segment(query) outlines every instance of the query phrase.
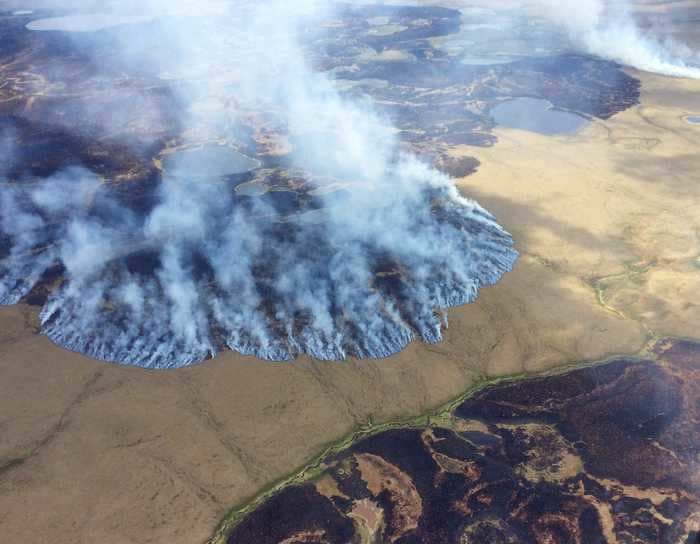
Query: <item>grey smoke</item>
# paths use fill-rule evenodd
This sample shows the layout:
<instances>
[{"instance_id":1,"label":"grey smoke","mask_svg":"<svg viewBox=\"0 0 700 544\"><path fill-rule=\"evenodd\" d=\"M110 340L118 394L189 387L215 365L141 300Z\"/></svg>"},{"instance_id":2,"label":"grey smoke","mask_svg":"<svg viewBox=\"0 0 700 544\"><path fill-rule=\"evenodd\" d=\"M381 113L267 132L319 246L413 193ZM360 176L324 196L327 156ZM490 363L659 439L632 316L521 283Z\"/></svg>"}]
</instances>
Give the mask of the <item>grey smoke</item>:
<instances>
[{"instance_id":1,"label":"grey smoke","mask_svg":"<svg viewBox=\"0 0 700 544\"><path fill-rule=\"evenodd\" d=\"M368 102L343 100L327 77L311 69L297 32L301 22L329 15L331 6L321 1L245 3L198 2L195 13L191 3L151 0L134 4L125 16L160 17L159 35L123 44L122 62L179 83L182 123L194 143L226 136L239 112L225 106L230 93L221 74L240 76L235 98L240 107L276 112L296 137L291 165L315 177L340 179L350 190L323 196L321 209L287 218L262 199L240 207L230 186L216 179L199 179L176 167L165 174L159 192L159 202L146 217L139 217L108 196L99 179L85 170L72 170L20 190L8 185L2 187L2 231L9 240L10 253L0 261L0 303L17 303L50 267L60 262L67 280L54 290L41 311L42 332L62 346L106 360L157 368L183 366L213 356L223 347L267 359L286 360L304 352L320 359L389 356L419 337L429 342L440 341L445 323L436 310L474 301L480 287L494 283L512 267L517 255L510 237L479 204L460 196L451 180L401 150L391 125ZM377 286L376 267L381 258L401 273L393 295ZM159 258L152 274L136 273L128 259L155 252ZM196 14L202 10L229 21L240 21L234 32L222 25L202 21ZM178 55L154 56L148 45L160 41L171 44Z\"/></svg>"},{"instance_id":2,"label":"grey smoke","mask_svg":"<svg viewBox=\"0 0 700 544\"><path fill-rule=\"evenodd\" d=\"M641 70L671 76L700 79L700 53L675 40L670 36L663 36L663 29L643 29L636 20L632 3L627 1L586 0L573 3L560 2L556 0L541 0L554 20L565 27L575 42L589 53L621 63Z\"/></svg>"},{"instance_id":3,"label":"grey smoke","mask_svg":"<svg viewBox=\"0 0 700 544\"><path fill-rule=\"evenodd\" d=\"M0 304L14 304L27 294L45 271L59 255L70 271L79 271L87 266L93 268L100 265L94 254L95 244L102 246L104 236L96 230L90 232L86 230L82 213L88 200L100 183L94 174L80 168L73 168L62 172L34 186L28 191L14 185L3 183L0 187L0 232L8 239L10 251L0 262ZM60 250L56 238L63 238L64 249Z\"/></svg>"}]
</instances>

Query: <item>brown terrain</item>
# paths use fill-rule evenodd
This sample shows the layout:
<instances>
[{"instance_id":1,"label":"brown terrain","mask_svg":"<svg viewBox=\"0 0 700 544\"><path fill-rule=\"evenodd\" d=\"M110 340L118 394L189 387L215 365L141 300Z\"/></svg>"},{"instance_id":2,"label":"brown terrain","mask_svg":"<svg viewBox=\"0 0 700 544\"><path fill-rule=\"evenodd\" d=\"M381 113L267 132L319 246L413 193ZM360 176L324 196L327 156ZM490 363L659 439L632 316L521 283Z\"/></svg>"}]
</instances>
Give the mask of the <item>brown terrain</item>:
<instances>
[{"instance_id":1,"label":"brown terrain","mask_svg":"<svg viewBox=\"0 0 700 544\"><path fill-rule=\"evenodd\" d=\"M193 543L207 541L227 511L303 465L329 444L341 439L361 426L413 417L445 403L486 378L541 372L575 363L596 361L614 354L643 355L662 337L697 337L700 305L693 303L700 288L700 159L700 127L685 123L684 116L700 112L700 82L627 71L642 82L640 104L605 120L597 119L574 136L547 136L497 127L493 131L499 142L492 147L451 146L449 155L475 157L482 163L476 173L458 181L459 188L490 210L514 237L521 256L514 270L495 286L482 290L476 303L449 311L450 325L441 344L415 343L390 359L321 362L302 357L291 363L271 363L227 352L198 366L172 371L151 371L102 363L57 347L38 333L37 307L24 304L0 308L0 537L3 542ZM370 531L379 515L370 502L357 505L355 515L365 519ZM384 461L366 455L359 460L367 471L396 471ZM388 483L366 481L369 486L402 487L399 473ZM415 514L408 508L400 514L408 525Z\"/></svg>"},{"instance_id":2,"label":"brown terrain","mask_svg":"<svg viewBox=\"0 0 700 544\"><path fill-rule=\"evenodd\" d=\"M700 532L700 483L696 453L700 445L696 423L699 397L693 384L699 377L700 345L689 341L660 341L647 360L617 359L556 375L487 387L425 424L387 430L360 440L339 454L327 456L319 476L301 485L288 487L241 520L229 534L229 544L281 542L328 544L392 542L584 544L622 542L667 543L695 543Z\"/></svg>"}]
</instances>

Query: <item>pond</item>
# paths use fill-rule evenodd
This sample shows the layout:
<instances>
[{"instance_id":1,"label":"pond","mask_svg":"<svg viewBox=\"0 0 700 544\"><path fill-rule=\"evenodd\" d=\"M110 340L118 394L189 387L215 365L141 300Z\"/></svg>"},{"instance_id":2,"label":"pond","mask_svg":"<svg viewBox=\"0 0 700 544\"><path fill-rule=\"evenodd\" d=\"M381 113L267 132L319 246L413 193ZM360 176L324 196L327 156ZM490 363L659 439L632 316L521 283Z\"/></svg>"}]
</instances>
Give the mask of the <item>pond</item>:
<instances>
[{"instance_id":1,"label":"pond","mask_svg":"<svg viewBox=\"0 0 700 544\"><path fill-rule=\"evenodd\" d=\"M575 113L554 109L551 103L546 100L522 97L504 102L493 108L490 113L495 122L501 126L549 135L560 134L573 134L590 122L587 118Z\"/></svg>"},{"instance_id":2,"label":"pond","mask_svg":"<svg viewBox=\"0 0 700 544\"><path fill-rule=\"evenodd\" d=\"M95 13L93 14L81 14L66 16L43 18L32 21L26 25L27 29L35 31L89 32L93 32L102 30L116 26L130 24L137 24L147 22L154 18L150 16L123 15L113 14Z\"/></svg>"},{"instance_id":3,"label":"pond","mask_svg":"<svg viewBox=\"0 0 700 544\"><path fill-rule=\"evenodd\" d=\"M205 145L200 147L184 149L167 155L163 162L164 171L180 176L209 177L214 178L246 173L259 167L260 162L229 147L221 145Z\"/></svg>"},{"instance_id":4,"label":"pond","mask_svg":"<svg viewBox=\"0 0 700 544\"><path fill-rule=\"evenodd\" d=\"M513 63L518 57L503 55L505 56L493 55L488 55L484 56L478 55L465 55L460 59L460 63L471 66L484 66Z\"/></svg>"}]
</instances>

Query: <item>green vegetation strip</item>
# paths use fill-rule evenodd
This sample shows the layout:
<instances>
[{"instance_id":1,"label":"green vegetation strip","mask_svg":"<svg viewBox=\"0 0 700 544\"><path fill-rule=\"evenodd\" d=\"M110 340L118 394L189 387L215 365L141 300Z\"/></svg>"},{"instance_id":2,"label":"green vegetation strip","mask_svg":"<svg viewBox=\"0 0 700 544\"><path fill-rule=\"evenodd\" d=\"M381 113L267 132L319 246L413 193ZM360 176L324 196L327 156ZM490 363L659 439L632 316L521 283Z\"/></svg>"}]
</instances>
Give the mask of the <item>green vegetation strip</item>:
<instances>
[{"instance_id":1,"label":"green vegetation strip","mask_svg":"<svg viewBox=\"0 0 700 544\"><path fill-rule=\"evenodd\" d=\"M15 458L0 462L0 474L13 469L23 464L26 460L26 458L20 458Z\"/></svg>"},{"instance_id":2,"label":"green vegetation strip","mask_svg":"<svg viewBox=\"0 0 700 544\"><path fill-rule=\"evenodd\" d=\"M235 526L265 502L289 486L300 485L318 477L327 469L326 460L350 448L359 441L385 431L400 429L421 428L436 426L451 428L453 411L464 401L486 388L529 379L536 379L560 375L581 368L602 365L621 358L640 361L651 358L651 354L644 348L643 357L626 354L612 355L598 361L581 363L568 363L541 373L520 373L494 378L483 378L457 397L438 407L418 416L402 420L397 420L375 425L371 420L337 442L326 447L308 463L290 475L272 484L251 499L228 512L209 541L209 544L225 544L228 536Z\"/></svg>"}]
</instances>

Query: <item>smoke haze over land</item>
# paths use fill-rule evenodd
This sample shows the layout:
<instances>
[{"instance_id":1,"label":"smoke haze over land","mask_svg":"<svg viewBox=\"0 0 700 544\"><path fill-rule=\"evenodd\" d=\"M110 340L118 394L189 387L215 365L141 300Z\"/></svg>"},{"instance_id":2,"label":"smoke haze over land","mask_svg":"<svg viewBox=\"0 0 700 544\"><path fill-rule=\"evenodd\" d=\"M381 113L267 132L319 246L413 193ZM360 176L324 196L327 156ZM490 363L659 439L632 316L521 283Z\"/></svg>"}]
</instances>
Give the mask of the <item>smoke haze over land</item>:
<instances>
[{"instance_id":1,"label":"smoke haze over land","mask_svg":"<svg viewBox=\"0 0 700 544\"><path fill-rule=\"evenodd\" d=\"M289 359L302 352L321 359L390 356L418 336L429 342L440 341L446 320L439 310L473 301L480 287L495 283L517 259L510 236L476 203L460 196L451 180L404 150L393 126L367 97L348 98L337 91L332 75L317 67L306 46L309 32L324 44L343 8L321 0L249 3L149 0L108 6L104 10L134 24L112 31L107 17L89 22L100 31L75 33L73 44L93 64L96 86L125 72L168 95L161 103L117 85L105 90L119 105L105 115L87 104L84 115L99 117L99 126L135 152L158 143L133 138L122 130L123 120L144 116L154 127L173 117L179 129L178 144L168 154L150 205L135 207L115 196L114 183L79 165L40 178L0 184L0 304L14 304L28 296L39 282L50 286L41 314L41 330L58 344L102 359L158 368L194 364L227 348L268 359ZM700 77L696 54L669 39L657 39L645 33L627 5L590 1L568 6L546 0L544 13L566 30L576 48L644 70L685 77ZM241 153L250 137L241 120L260 114L269 116L292 150L279 162L312 187L313 206L291 211L279 203L281 192L268 192L265 198L243 198L229 178L212 174L213 165L188 159L185 150L211 145ZM12 133L0 138L3 172L8 178L17 154ZM78 117L54 117L50 122L88 138ZM72 76L52 67L51 78L64 82Z\"/></svg>"},{"instance_id":2,"label":"smoke haze over land","mask_svg":"<svg viewBox=\"0 0 700 544\"><path fill-rule=\"evenodd\" d=\"M559 2L555 0L544 0L547 11L558 24L562 25L567 29L575 44L592 54L618 62L644 71L673 76L700 79L700 54L675 40L670 36L664 36L664 29L655 27L643 28L637 19L632 4L626 1L620 2L607 2L603 0L588 0L572 3Z\"/></svg>"},{"instance_id":3,"label":"smoke haze over land","mask_svg":"<svg viewBox=\"0 0 700 544\"><path fill-rule=\"evenodd\" d=\"M329 14L330 7L322 2L282 2L237 6L215 2L197 3L197 13L217 13L216 18L193 16L190 3L150 1L141 6L143 16L169 14L117 41L117 48L99 59L105 70L126 68L173 83L185 146L218 139L241 140L230 98L242 108L274 112L295 138L290 167L301 169L311 178L338 180L348 189L319 194L320 206L311 212L286 215L264 200L240 200L223 179L193 175L177 162L163 174L155 205L143 216L117 201L93 173L77 168L21 188L2 188L2 229L11 251L1 263L0 302L17 303L52 266L64 269L66 281L52 291L41 313L42 331L60 345L107 360L160 368L190 364L214 355L224 347L269 359L287 359L304 352L322 359L387 356L401 349L417 335L430 343L440 340L444 320L435 310L473 301L480 287L496 282L512 266L516 256L510 236L478 204L460 197L450 179L401 151L389 122L381 118L367 101L342 100L327 77L310 68L297 34L300 23ZM105 53L90 50L91 41L76 41L90 56ZM232 73L238 79L233 93L229 87Z\"/></svg>"}]
</instances>

